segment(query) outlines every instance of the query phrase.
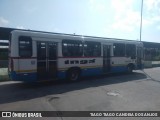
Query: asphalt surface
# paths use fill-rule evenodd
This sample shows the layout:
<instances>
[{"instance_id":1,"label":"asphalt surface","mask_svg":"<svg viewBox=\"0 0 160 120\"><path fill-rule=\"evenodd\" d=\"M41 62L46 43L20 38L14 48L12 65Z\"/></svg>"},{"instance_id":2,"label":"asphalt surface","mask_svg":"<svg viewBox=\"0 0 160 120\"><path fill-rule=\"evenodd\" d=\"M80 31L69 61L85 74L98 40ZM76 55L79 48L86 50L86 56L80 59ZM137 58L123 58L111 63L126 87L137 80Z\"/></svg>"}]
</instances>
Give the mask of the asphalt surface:
<instances>
[{"instance_id":1,"label":"asphalt surface","mask_svg":"<svg viewBox=\"0 0 160 120\"><path fill-rule=\"evenodd\" d=\"M101 76L86 78L84 78L80 81L74 83L60 82L52 82L32 84L26 84L26 83L10 81L6 82L0 82L0 111L160 111L160 67L147 69L143 71L136 71L132 74L116 74ZM141 118L143 117L135 118L122 118L100 117L102 118L96 117L79 118L69 117L56 117L52 118L45 118L51 120L68 120L73 119L71 120L79 119L77 120L85 119L92 120L90 119L116 120L120 120L118 119L124 120L128 119L135 120L135 119L142 120L140 119L149 120L159 120L160 118ZM36 118L44 120L44 118Z\"/></svg>"}]
</instances>

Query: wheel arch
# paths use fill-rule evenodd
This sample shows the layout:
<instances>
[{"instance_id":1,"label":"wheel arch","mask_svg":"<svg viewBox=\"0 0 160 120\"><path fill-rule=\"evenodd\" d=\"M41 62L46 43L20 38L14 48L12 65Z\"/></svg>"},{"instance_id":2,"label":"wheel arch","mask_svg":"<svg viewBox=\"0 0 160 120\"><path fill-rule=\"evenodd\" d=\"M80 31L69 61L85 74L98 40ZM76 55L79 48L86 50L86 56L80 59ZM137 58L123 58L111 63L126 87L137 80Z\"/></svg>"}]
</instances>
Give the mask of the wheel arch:
<instances>
[{"instance_id":1,"label":"wheel arch","mask_svg":"<svg viewBox=\"0 0 160 120\"><path fill-rule=\"evenodd\" d=\"M134 63L130 63L126 66L129 67L131 67L134 71L135 67L135 64Z\"/></svg>"},{"instance_id":2,"label":"wheel arch","mask_svg":"<svg viewBox=\"0 0 160 120\"><path fill-rule=\"evenodd\" d=\"M72 67L68 68L66 73L67 73L72 70L79 70L80 74L81 72L81 68L76 66L77 67Z\"/></svg>"},{"instance_id":3,"label":"wheel arch","mask_svg":"<svg viewBox=\"0 0 160 120\"><path fill-rule=\"evenodd\" d=\"M81 76L81 68L76 66L77 67L70 67L66 72L66 79L71 80L69 79L70 73L71 73L75 70L78 70L79 75L78 80Z\"/></svg>"}]
</instances>

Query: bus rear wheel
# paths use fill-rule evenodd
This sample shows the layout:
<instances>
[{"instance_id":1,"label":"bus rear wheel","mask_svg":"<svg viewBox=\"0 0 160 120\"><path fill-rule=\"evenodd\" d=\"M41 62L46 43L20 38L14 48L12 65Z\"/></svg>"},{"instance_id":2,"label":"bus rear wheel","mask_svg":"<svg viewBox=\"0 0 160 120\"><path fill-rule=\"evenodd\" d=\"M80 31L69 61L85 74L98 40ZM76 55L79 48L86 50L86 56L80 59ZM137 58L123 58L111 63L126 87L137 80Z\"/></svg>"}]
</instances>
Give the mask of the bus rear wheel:
<instances>
[{"instance_id":1,"label":"bus rear wheel","mask_svg":"<svg viewBox=\"0 0 160 120\"><path fill-rule=\"evenodd\" d=\"M80 70L76 69L72 69L68 71L67 78L69 81L78 81L80 76Z\"/></svg>"}]
</instances>

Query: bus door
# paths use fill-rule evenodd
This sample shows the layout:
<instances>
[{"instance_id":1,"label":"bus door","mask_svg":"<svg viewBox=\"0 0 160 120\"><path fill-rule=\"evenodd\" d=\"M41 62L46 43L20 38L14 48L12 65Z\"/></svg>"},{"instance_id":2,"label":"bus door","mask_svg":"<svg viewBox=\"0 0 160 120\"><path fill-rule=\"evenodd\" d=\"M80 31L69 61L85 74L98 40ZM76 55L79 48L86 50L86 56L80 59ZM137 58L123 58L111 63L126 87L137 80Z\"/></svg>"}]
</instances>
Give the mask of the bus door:
<instances>
[{"instance_id":1,"label":"bus door","mask_svg":"<svg viewBox=\"0 0 160 120\"><path fill-rule=\"evenodd\" d=\"M143 52L143 48L141 47L137 47L137 67L138 69L142 69L143 66L142 66Z\"/></svg>"},{"instance_id":2,"label":"bus door","mask_svg":"<svg viewBox=\"0 0 160 120\"><path fill-rule=\"evenodd\" d=\"M37 42L37 76L38 80L48 80L55 79L57 76L57 43L53 42Z\"/></svg>"},{"instance_id":3,"label":"bus door","mask_svg":"<svg viewBox=\"0 0 160 120\"><path fill-rule=\"evenodd\" d=\"M110 72L111 66L111 62L110 58L111 54L111 45L103 45L103 72L106 73Z\"/></svg>"}]
</instances>

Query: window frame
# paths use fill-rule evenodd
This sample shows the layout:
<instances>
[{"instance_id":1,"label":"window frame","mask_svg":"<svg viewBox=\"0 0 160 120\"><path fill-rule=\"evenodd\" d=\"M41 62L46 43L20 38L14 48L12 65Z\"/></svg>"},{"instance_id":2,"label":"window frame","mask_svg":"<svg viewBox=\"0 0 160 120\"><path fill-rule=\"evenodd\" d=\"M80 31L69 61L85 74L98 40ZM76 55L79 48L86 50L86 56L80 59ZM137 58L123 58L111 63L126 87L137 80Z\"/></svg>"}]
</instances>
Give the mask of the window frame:
<instances>
[{"instance_id":1,"label":"window frame","mask_svg":"<svg viewBox=\"0 0 160 120\"><path fill-rule=\"evenodd\" d=\"M126 44L126 55L127 57L131 57L135 58L137 53L135 52L137 52L136 47L136 45L134 44ZM128 52L127 48L127 45L134 46L135 49L134 54L133 56L133 52L131 55L131 52L128 56L127 52L128 54L127 50ZM130 47L129 46L129 48L130 48ZM130 49L130 51L131 51L131 50ZM133 50L132 49L132 51L133 51Z\"/></svg>"},{"instance_id":2,"label":"window frame","mask_svg":"<svg viewBox=\"0 0 160 120\"><path fill-rule=\"evenodd\" d=\"M84 56L87 57L101 57L101 42L91 41L84 41L83 44ZM86 43L91 43L95 45L95 44L99 45L100 49L99 47L99 51L97 48L98 52L97 50L98 54L99 55L86 55L85 52L86 52L85 48L85 44L88 44ZM93 52L94 52L94 51L93 50Z\"/></svg>"},{"instance_id":3,"label":"window frame","mask_svg":"<svg viewBox=\"0 0 160 120\"><path fill-rule=\"evenodd\" d=\"M83 56L83 42L81 40L64 39L62 40L62 55L63 55L63 57L82 57ZM65 55L65 53L64 53L64 48L65 46L64 45L64 43L67 44L67 47L68 47L68 44L72 45L70 47L72 46L72 47L76 47L75 45L78 44L79 45L81 44L82 45L81 48L79 47L78 53L79 52L78 55L74 54L73 55ZM72 46L74 44L74 46ZM67 43L67 42L69 42ZM67 51L68 52L68 50ZM76 44L75 44L76 43ZM68 49L68 48L67 48Z\"/></svg>"},{"instance_id":4,"label":"window frame","mask_svg":"<svg viewBox=\"0 0 160 120\"><path fill-rule=\"evenodd\" d=\"M18 40L18 44L19 56L22 57L32 57L33 53L33 47L32 38L29 36L19 36ZM21 45L20 41L26 41L24 42L29 41L30 43L30 47L29 45L30 49L30 55L22 55L21 51L22 53L22 51L20 47L20 43ZM27 37L28 39L29 40L26 39ZM23 39L21 38L24 37ZM24 40L24 38L25 38L25 39Z\"/></svg>"},{"instance_id":5,"label":"window frame","mask_svg":"<svg viewBox=\"0 0 160 120\"><path fill-rule=\"evenodd\" d=\"M125 57L126 55L126 48L125 43L113 43L113 53L114 57ZM114 49L115 45L116 45L119 44L124 45L123 54L124 55L120 54L122 55L115 55L115 47ZM119 50L118 49L118 51L119 51Z\"/></svg>"}]
</instances>

